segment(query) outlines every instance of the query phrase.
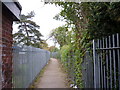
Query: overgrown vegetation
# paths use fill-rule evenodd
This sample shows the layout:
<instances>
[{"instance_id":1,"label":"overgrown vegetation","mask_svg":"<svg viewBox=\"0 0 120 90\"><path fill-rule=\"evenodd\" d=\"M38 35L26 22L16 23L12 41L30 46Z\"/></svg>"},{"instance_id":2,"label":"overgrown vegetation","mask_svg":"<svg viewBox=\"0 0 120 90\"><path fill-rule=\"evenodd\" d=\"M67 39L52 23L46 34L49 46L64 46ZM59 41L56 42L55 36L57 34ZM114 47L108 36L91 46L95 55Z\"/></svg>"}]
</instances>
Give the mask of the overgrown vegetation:
<instances>
[{"instance_id":1,"label":"overgrown vegetation","mask_svg":"<svg viewBox=\"0 0 120 90\"><path fill-rule=\"evenodd\" d=\"M75 85L79 88L83 88L84 86L82 82L82 69L81 65L83 61L83 58L86 52L86 51L90 51L92 50L91 47L92 42L90 41L93 39L101 38L102 36L106 36L115 33L120 33L120 29L119 31L120 25L120 4L119 2L115 3L105 2L93 2L85 3L63 2L57 2L53 4L55 4L62 7L62 9L60 13L54 17L55 19L60 20L64 20L68 23L65 26L59 27L54 30L53 31L51 35L53 35L53 37L55 40L55 42L60 44L60 48L61 58L62 63L64 64L67 69L69 74Z\"/></svg>"}]
</instances>

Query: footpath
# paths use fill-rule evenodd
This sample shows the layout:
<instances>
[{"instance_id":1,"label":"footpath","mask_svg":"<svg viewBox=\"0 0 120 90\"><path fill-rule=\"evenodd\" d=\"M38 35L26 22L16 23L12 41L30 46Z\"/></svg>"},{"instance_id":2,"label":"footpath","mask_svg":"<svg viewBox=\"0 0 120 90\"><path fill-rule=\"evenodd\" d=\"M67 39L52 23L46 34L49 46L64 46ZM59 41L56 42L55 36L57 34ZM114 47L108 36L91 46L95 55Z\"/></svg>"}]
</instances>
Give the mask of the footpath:
<instances>
[{"instance_id":1,"label":"footpath","mask_svg":"<svg viewBox=\"0 0 120 90\"><path fill-rule=\"evenodd\" d=\"M39 79L37 83L36 82L35 88L68 88L67 84L65 83L67 83L66 78L67 77L65 73L62 71L59 63L57 59L51 58L49 63L46 68L41 78L40 77L40 81Z\"/></svg>"}]
</instances>

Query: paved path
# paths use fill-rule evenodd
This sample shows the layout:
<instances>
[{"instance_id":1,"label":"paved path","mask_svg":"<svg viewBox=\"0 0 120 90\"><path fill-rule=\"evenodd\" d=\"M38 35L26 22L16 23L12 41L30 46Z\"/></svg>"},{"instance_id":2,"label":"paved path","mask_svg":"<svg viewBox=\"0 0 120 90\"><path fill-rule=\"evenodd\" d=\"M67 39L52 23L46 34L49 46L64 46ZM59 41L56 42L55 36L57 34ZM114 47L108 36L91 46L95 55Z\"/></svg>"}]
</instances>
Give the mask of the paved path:
<instances>
[{"instance_id":1,"label":"paved path","mask_svg":"<svg viewBox=\"0 0 120 90\"><path fill-rule=\"evenodd\" d=\"M46 68L43 75L37 83L36 86L36 88L67 88L66 81L65 82L66 78L66 75L61 69L59 65L59 63L57 59L52 59L54 58L50 59L50 62Z\"/></svg>"}]
</instances>

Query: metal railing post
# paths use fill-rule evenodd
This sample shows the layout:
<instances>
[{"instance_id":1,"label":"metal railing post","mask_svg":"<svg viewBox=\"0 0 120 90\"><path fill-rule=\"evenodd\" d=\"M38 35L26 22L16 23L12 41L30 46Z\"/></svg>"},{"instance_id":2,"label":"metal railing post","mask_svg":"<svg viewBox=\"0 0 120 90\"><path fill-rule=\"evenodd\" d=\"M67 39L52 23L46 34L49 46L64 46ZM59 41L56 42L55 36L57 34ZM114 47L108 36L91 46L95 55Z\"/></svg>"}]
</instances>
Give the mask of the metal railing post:
<instances>
[{"instance_id":1,"label":"metal railing post","mask_svg":"<svg viewBox=\"0 0 120 90\"><path fill-rule=\"evenodd\" d=\"M97 88L97 84L96 77L96 54L95 56L96 53L95 48L96 50L95 45L95 40L93 40L93 54L94 66L94 88Z\"/></svg>"}]
</instances>

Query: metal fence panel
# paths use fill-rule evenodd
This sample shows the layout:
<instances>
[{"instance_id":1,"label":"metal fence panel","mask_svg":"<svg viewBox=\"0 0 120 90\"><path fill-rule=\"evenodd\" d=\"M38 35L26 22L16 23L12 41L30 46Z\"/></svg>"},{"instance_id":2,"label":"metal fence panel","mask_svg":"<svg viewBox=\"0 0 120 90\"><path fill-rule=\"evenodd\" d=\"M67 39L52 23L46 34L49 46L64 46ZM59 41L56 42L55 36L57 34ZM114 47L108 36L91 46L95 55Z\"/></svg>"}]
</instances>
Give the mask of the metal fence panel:
<instances>
[{"instance_id":1,"label":"metal fence panel","mask_svg":"<svg viewBox=\"0 0 120 90\"><path fill-rule=\"evenodd\" d=\"M23 48L15 46L13 49L13 87L16 88L28 88L29 86L33 81L39 73L44 66L46 65L50 58L50 52L42 49L32 47L28 46L23 47Z\"/></svg>"},{"instance_id":2,"label":"metal fence panel","mask_svg":"<svg viewBox=\"0 0 120 90\"><path fill-rule=\"evenodd\" d=\"M112 35L107 37L103 37L103 38L97 40L93 40L93 51L94 67L94 87L97 88L116 88L120 90L120 44L119 39L120 41L120 35L118 34L114 34Z\"/></svg>"},{"instance_id":3,"label":"metal fence panel","mask_svg":"<svg viewBox=\"0 0 120 90\"><path fill-rule=\"evenodd\" d=\"M84 88L94 88L94 83L93 76L94 78L93 73L93 62L92 58L90 54L91 53L87 51L84 58L84 62L82 64L82 76L83 74L82 79L84 84Z\"/></svg>"},{"instance_id":4,"label":"metal fence panel","mask_svg":"<svg viewBox=\"0 0 120 90\"><path fill-rule=\"evenodd\" d=\"M95 88L115 88L119 90L120 90L120 35L118 34L112 34L114 35L107 36L100 39L94 40L93 41L93 54L91 57L88 53L87 55L88 52L86 52L83 64L82 63L83 67L82 71L83 75L83 80L85 88L90 88L92 86ZM93 60L93 65L91 62L92 58ZM91 86L90 83L91 83L94 82ZM93 77L91 76L92 74L93 76ZM90 80L91 82L88 81Z\"/></svg>"}]
</instances>

